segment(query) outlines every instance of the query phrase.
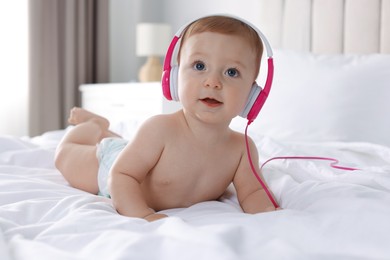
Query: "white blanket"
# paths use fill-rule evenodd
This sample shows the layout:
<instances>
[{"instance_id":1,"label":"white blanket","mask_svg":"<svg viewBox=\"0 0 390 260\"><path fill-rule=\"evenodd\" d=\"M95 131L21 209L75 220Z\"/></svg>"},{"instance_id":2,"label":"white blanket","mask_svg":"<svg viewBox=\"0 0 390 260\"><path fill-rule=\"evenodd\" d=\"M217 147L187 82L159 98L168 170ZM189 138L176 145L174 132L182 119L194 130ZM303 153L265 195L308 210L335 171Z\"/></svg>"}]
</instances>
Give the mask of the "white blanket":
<instances>
[{"instance_id":1,"label":"white blanket","mask_svg":"<svg viewBox=\"0 0 390 260\"><path fill-rule=\"evenodd\" d=\"M164 211L171 217L150 223L141 219L129 218L117 214L108 199L90 194L70 187L53 165L54 148L64 131L57 131L33 138L0 137L0 259L178 259L390 259L390 149L382 146L365 143L280 144L269 138L251 134L258 147L262 162L273 156L300 155L335 157L345 165L358 167L363 170L351 172L332 169L325 162L301 160L280 160L271 162L264 167L264 176L279 202L284 209L280 211L253 215L244 214L239 207L233 189L229 189L220 201L199 203L189 208Z\"/></svg>"}]
</instances>

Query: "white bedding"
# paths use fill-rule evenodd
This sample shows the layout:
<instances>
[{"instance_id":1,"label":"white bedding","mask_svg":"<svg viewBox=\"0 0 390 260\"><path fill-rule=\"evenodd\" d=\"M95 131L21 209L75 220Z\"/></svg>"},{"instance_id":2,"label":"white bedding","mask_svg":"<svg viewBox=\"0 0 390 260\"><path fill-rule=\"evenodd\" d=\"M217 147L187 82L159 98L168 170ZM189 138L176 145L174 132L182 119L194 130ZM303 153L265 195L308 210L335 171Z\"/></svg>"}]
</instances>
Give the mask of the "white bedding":
<instances>
[{"instance_id":1,"label":"white bedding","mask_svg":"<svg viewBox=\"0 0 390 260\"><path fill-rule=\"evenodd\" d=\"M275 212L250 215L241 213L232 189L219 201L200 203L189 208L167 210L168 218L151 223L138 219L124 217L116 213L108 199L90 194L70 187L53 165L53 150L64 130L32 138L0 137L0 259L204 259L390 259L390 148L369 143L279 143L249 131L258 146L262 162L273 156L292 155L305 155L335 157L345 165L359 167L362 171L348 172L332 169L325 162L298 160L273 161L265 166L264 175L268 183L284 210Z\"/></svg>"}]
</instances>

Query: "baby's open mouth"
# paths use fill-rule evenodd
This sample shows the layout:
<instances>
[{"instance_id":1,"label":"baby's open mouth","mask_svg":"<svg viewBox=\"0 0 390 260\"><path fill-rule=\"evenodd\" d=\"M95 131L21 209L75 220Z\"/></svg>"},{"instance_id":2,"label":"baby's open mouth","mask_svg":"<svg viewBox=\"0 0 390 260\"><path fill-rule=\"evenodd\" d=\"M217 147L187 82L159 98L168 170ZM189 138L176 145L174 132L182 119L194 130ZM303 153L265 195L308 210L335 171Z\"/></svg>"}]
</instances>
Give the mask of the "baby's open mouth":
<instances>
[{"instance_id":1,"label":"baby's open mouth","mask_svg":"<svg viewBox=\"0 0 390 260\"><path fill-rule=\"evenodd\" d=\"M200 100L205 104L209 106L213 106L213 107L223 104L223 103L213 98L204 98Z\"/></svg>"}]
</instances>

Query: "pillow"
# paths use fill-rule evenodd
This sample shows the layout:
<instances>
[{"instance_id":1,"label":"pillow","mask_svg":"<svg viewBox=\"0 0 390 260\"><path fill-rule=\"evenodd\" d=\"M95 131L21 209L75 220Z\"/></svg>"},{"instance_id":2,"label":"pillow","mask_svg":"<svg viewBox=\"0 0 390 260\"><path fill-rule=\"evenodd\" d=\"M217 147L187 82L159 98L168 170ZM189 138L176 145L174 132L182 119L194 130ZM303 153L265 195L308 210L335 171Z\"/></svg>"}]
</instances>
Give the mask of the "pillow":
<instances>
[{"instance_id":1,"label":"pillow","mask_svg":"<svg viewBox=\"0 0 390 260\"><path fill-rule=\"evenodd\" d=\"M365 55L317 55L309 53L281 50L274 50L274 58L275 74L272 88L268 99L258 117L251 125L249 129L282 141L316 142L333 141L370 142L390 146L390 55L379 54ZM258 83L265 82L259 79Z\"/></svg>"}]
</instances>

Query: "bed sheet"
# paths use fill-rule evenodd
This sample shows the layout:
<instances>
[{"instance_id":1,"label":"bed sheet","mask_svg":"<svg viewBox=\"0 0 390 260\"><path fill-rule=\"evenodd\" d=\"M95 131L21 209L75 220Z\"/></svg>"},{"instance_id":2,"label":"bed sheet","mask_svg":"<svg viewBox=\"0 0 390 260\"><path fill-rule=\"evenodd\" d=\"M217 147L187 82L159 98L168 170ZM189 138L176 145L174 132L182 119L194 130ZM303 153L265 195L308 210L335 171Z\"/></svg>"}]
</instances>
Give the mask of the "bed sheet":
<instances>
[{"instance_id":1,"label":"bed sheet","mask_svg":"<svg viewBox=\"0 0 390 260\"><path fill-rule=\"evenodd\" d=\"M388 147L366 143L279 143L268 137L250 133L258 147L262 163L272 156L293 155L310 155L336 157L344 164L360 168L360 171L348 172L332 169L325 162L300 160L284 160L272 161L264 167L264 177L284 210L252 215L243 213L238 206L234 190L231 186L220 200L200 203L188 208L174 209L163 211L171 217L150 223L141 219L129 218L117 214L107 198L93 195L70 187L53 165L54 148L66 129L47 133L41 136L32 138L18 138L6 136L0 138L0 259L207 259L390 259L390 151Z\"/></svg>"}]
</instances>

